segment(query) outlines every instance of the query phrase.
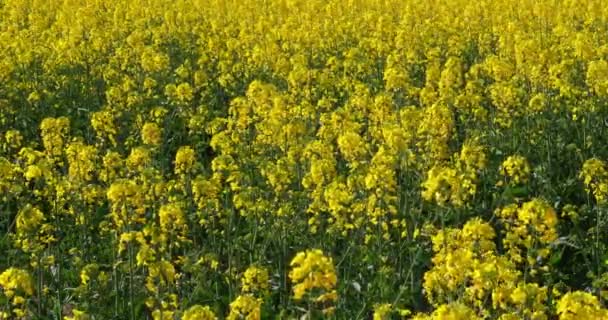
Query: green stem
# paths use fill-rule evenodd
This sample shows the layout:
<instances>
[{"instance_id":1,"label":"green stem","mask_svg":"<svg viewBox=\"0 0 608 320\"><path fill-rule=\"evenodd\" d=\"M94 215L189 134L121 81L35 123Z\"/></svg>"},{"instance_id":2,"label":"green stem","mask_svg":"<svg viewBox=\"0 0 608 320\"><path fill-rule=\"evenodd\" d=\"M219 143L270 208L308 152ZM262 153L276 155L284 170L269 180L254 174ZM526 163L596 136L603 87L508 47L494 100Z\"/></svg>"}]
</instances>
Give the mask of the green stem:
<instances>
[{"instance_id":1,"label":"green stem","mask_svg":"<svg viewBox=\"0 0 608 320\"><path fill-rule=\"evenodd\" d=\"M38 257L37 272L38 277L37 286L37 310L38 316L41 316L42 312L42 300L41 302L42 296L42 278L41 259L39 255Z\"/></svg>"},{"instance_id":2,"label":"green stem","mask_svg":"<svg viewBox=\"0 0 608 320\"><path fill-rule=\"evenodd\" d=\"M135 319L134 298L133 295L133 268L133 250L131 245L129 243L129 291L130 319L133 320Z\"/></svg>"},{"instance_id":3,"label":"green stem","mask_svg":"<svg viewBox=\"0 0 608 320\"><path fill-rule=\"evenodd\" d=\"M118 317L119 311L118 313L119 305L119 298L118 277L118 273L116 263L117 259L115 250L113 250L112 259L113 272L114 286L114 298L115 296L114 303L114 318ZM114 232L114 243L116 243L116 235Z\"/></svg>"}]
</instances>

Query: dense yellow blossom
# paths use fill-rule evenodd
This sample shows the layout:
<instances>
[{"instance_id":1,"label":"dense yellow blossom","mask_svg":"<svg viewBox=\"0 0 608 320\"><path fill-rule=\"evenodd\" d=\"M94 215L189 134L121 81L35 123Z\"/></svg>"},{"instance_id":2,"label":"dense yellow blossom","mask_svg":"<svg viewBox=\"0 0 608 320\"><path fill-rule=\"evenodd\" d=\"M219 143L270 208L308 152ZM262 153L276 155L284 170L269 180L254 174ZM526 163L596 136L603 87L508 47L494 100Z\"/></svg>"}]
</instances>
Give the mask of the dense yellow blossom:
<instances>
[{"instance_id":1,"label":"dense yellow blossom","mask_svg":"<svg viewBox=\"0 0 608 320\"><path fill-rule=\"evenodd\" d=\"M579 175L583 182L588 192L593 195L598 202L605 202L608 197L608 171L604 162L596 158L592 158L585 161Z\"/></svg>"},{"instance_id":2,"label":"dense yellow blossom","mask_svg":"<svg viewBox=\"0 0 608 320\"><path fill-rule=\"evenodd\" d=\"M0 273L0 286L4 289L4 294L10 298L19 293L24 294L31 297L34 293L34 283L32 278L29 273L25 270L14 268L9 268Z\"/></svg>"},{"instance_id":3,"label":"dense yellow blossom","mask_svg":"<svg viewBox=\"0 0 608 320\"><path fill-rule=\"evenodd\" d=\"M115 145L116 141L117 129L114 123L115 120L110 109L93 113L91 117L91 125L97 134L101 141L107 141Z\"/></svg>"},{"instance_id":4,"label":"dense yellow blossom","mask_svg":"<svg viewBox=\"0 0 608 320\"><path fill-rule=\"evenodd\" d=\"M188 146L184 146L179 149L175 157L175 174L186 174L191 172L195 169L194 165L196 164L196 155L193 149Z\"/></svg>"},{"instance_id":5,"label":"dense yellow blossom","mask_svg":"<svg viewBox=\"0 0 608 320\"><path fill-rule=\"evenodd\" d=\"M264 268L254 266L250 266L244 273L241 279L242 286L241 290L245 293L266 295L269 289L269 278L268 271Z\"/></svg>"},{"instance_id":6,"label":"dense yellow blossom","mask_svg":"<svg viewBox=\"0 0 608 320\"><path fill-rule=\"evenodd\" d=\"M468 199L474 195L476 191L474 183L456 169L448 167L435 166L427 172L427 178L422 185L424 189L422 193L422 198L428 201L434 201L441 206L448 205L452 205L456 207L461 207L465 205Z\"/></svg>"},{"instance_id":7,"label":"dense yellow blossom","mask_svg":"<svg viewBox=\"0 0 608 320\"><path fill-rule=\"evenodd\" d=\"M73 179L83 181L91 181L96 168L97 150L94 146L88 146L78 142L73 142L66 149L66 155L69 167L68 170L68 176Z\"/></svg>"},{"instance_id":8,"label":"dense yellow blossom","mask_svg":"<svg viewBox=\"0 0 608 320\"><path fill-rule=\"evenodd\" d=\"M20 148L23 142L23 136L19 130L9 130L5 132L4 137L6 142L8 146L14 149L16 149Z\"/></svg>"},{"instance_id":9,"label":"dense yellow blossom","mask_svg":"<svg viewBox=\"0 0 608 320\"><path fill-rule=\"evenodd\" d=\"M161 207L159 211L159 219L161 230L165 232L173 232L180 231L186 228L185 219L184 215L183 210L178 204L168 204Z\"/></svg>"},{"instance_id":10,"label":"dense yellow blossom","mask_svg":"<svg viewBox=\"0 0 608 320\"><path fill-rule=\"evenodd\" d=\"M566 293L564 296L563 295L557 303L557 311L560 320L581 319L604 319L608 318L608 309L603 308L599 303L596 297L586 292L578 291Z\"/></svg>"},{"instance_id":11,"label":"dense yellow blossom","mask_svg":"<svg viewBox=\"0 0 608 320\"><path fill-rule=\"evenodd\" d=\"M17 232L20 234L24 234L31 233L37 230L40 225L45 219L44 215L39 209L28 204L22 209L20 211L17 217L16 222Z\"/></svg>"},{"instance_id":12,"label":"dense yellow blossom","mask_svg":"<svg viewBox=\"0 0 608 320\"><path fill-rule=\"evenodd\" d=\"M42 121L40 125L40 129L44 147L47 153L51 156L55 157L59 156L63 153L63 149L65 142L67 133L68 134L70 123L68 117L61 117L59 118L46 118Z\"/></svg>"},{"instance_id":13,"label":"dense yellow blossom","mask_svg":"<svg viewBox=\"0 0 608 320\"><path fill-rule=\"evenodd\" d=\"M495 254L495 245L493 241L496 233L491 226L478 219L472 219L465 224L462 230L447 229L439 231L433 238L433 249L436 253L432 260L435 266L424 275L424 286L430 301L434 303L442 302L453 293L464 289L464 300L471 302L493 293L493 290L498 289L502 283L513 281L517 276L517 272L509 261Z\"/></svg>"},{"instance_id":14,"label":"dense yellow blossom","mask_svg":"<svg viewBox=\"0 0 608 320\"><path fill-rule=\"evenodd\" d=\"M542 260L547 258L551 252L551 243L556 240L558 236L557 232L558 218L554 209L544 201L540 199L532 199L531 201L525 202L520 208L516 205L510 205L497 212L498 216L503 220L506 227L506 235L503 243L508 251L511 258L518 263L526 263L533 268L540 264L543 264Z\"/></svg>"},{"instance_id":15,"label":"dense yellow blossom","mask_svg":"<svg viewBox=\"0 0 608 320\"><path fill-rule=\"evenodd\" d=\"M213 312L208 306L194 305L186 310L183 314L181 320L213 320L217 319L217 318Z\"/></svg>"},{"instance_id":16,"label":"dense yellow blossom","mask_svg":"<svg viewBox=\"0 0 608 320\"><path fill-rule=\"evenodd\" d=\"M229 320L245 319L246 320L257 320L261 319L261 308L262 300L253 296L249 295L239 295L234 301L230 303L230 311L226 319Z\"/></svg>"},{"instance_id":17,"label":"dense yellow blossom","mask_svg":"<svg viewBox=\"0 0 608 320\"><path fill-rule=\"evenodd\" d=\"M365 155L366 151L365 143L359 134L352 132L347 132L340 136L337 141L337 145L347 161L349 161L353 167L358 166L358 160Z\"/></svg>"},{"instance_id":18,"label":"dense yellow blossom","mask_svg":"<svg viewBox=\"0 0 608 320\"><path fill-rule=\"evenodd\" d=\"M388 303L383 303L385 304L379 304L374 306L373 320L380 320L389 319L391 311L392 311L392 305Z\"/></svg>"},{"instance_id":19,"label":"dense yellow blossom","mask_svg":"<svg viewBox=\"0 0 608 320\"><path fill-rule=\"evenodd\" d=\"M337 278L332 259L324 255L322 251L318 249L314 249L300 252L293 258L290 264L291 268L289 275L290 280L294 283L293 290L295 299L299 300L316 288L323 290L320 296L312 298L317 302L328 301L333 301L337 300L337 295L335 289Z\"/></svg>"},{"instance_id":20,"label":"dense yellow blossom","mask_svg":"<svg viewBox=\"0 0 608 320\"><path fill-rule=\"evenodd\" d=\"M412 319L419 320L468 320L483 319L475 314L473 310L462 304L458 303L452 303L450 304L444 304L440 306L433 312L429 315L417 315Z\"/></svg>"},{"instance_id":21,"label":"dense yellow blossom","mask_svg":"<svg viewBox=\"0 0 608 320\"><path fill-rule=\"evenodd\" d=\"M133 171L141 171L149 164L151 160L150 155L150 151L143 147L138 147L133 149L132 149L130 154L126 159L126 164L127 168Z\"/></svg>"},{"instance_id":22,"label":"dense yellow blossom","mask_svg":"<svg viewBox=\"0 0 608 320\"><path fill-rule=\"evenodd\" d=\"M156 146L160 144L162 141L162 132L160 127L155 123L145 123L141 130L142 143L146 144Z\"/></svg>"},{"instance_id":23,"label":"dense yellow blossom","mask_svg":"<svg viewBox=\"0 0 608 320\"><path fill-rule=\"evenodd\" d=\"M522 184L527 182L529 178L530 174L530 165L524 157L517 155L513 155L504 160L500 168L502 175L509 179L509 182L515 184Z\"/></svg>"}]
</instances>

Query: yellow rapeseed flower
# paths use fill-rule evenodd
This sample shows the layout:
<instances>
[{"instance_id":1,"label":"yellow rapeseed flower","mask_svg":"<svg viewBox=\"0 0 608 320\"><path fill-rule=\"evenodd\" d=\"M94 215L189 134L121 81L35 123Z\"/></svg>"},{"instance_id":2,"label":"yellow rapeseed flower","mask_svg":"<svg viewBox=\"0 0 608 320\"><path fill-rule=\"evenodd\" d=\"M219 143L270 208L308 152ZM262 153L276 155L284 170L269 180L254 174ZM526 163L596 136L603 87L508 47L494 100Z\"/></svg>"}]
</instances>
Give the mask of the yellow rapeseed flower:
<instances>
[{"instance_id":1,"label":"yellow rapeseed flower","mask_svg":"<svg viewBox=\"0 0 608 320\"><path fill-rule=\"evenodd\" d=\"M292 268L289 273L289 277L294 284L293 289L295 299L300 300L308 293L315 289L322 289L325 293L321 296L317 298L324 298L320 300L336 301L337 297L335 293L335 287L337 282L337 278L332 259L324 255L322 251L318 249L313 249L300 252L294 257L290 264Z\"/></svg>"},{"instance_id":2,"label":"yellow rapeseed flower","mask_svg":"<svg viewBox=\"0 0 608 320\"><path fill-rule=\"evenodd\" d=\"M213 311L211 310L209 306L194 305L185 311L182 316L181 320L216 320L217 318Z\"/></svg>"}]
</instances>

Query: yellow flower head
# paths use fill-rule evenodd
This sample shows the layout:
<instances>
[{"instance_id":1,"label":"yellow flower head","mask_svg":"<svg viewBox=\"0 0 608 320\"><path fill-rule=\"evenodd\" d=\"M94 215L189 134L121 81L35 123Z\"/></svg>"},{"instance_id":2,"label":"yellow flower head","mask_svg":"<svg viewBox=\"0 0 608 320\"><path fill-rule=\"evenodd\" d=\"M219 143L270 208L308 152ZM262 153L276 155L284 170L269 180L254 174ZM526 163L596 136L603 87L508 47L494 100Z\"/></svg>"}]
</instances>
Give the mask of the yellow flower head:
<instances>
[{"instance_id":1,"label":"yellow flower head","mask_svg":"<svg viewBox=\"0 0 608 320\"><path fill-rule=\"evenodd\" d=\"M181 320L216 320L217 318L213 311L211 310L209 306L194 305L185 311L182 316Z\"/></svg>"},{"instance_id":2,"label":"yellow flower head","mask_svg":"<svg viewBox=\"0 0 608 320\"><path fill-rule=\"evenodd\" d=\"M162 132L160 128L157 124L152 122L147 122L149 123L145 123L141 131L141 135L143 143L148 145L157 146L161 144L162 140Z\"/></svg>"},{"instance_id":3,"label":"yellow flower head","mask_svg":"<svg viewBox=\"0 0 608 320\"><path fill-rule=\"evenodd\" d=\"M150 47L147 47L141 56L140 61L142 68L147 72L153 73L162 71L168 68L170 62L170 58L165 54L157 51Z\"/></svg>"},{"instance_id":4,"label":"yellow flower head","mask_svg":"<svg viewBox=\"0 0 608 320\"><path fill-rule=\"evenodd\" d=\"M239 320L243 319L248 320L257 320L261 319L261 308L262 300L254 297L250 295L239 295L230 305L230 312L226 319L229 320Z\"/></svg>"},{"instance_id":5,"label":"yellow flower head","mask_svg":"<svg viewBox=\"0 0 608 320\"><path fill-rule=\"evenodd\" d=\"M43 172L39 165L29 165L26 169L24 176L28 181L39 178L43 176Z\"/></svg>"},{"instance_id":6,"label":"yellow flower head","mask_svg":"<svg viewBox=\"0 0 608 320\"><path fill-rule=\"evenodd\" d=\"M602 308L600 304L595 296L586 292L580 291L566 293L557 303L557 312L560 320L583 320L608 319L608 309Z\"/></svg>"},{"instance_id":7,"label":"yellow flower head","mask_svg":"<svg viewBox=\"0 0 608 320\"><path fill-rule=\"evenodd\" d=\"M427 178L422 184L423 190L421 195L424 200L431 201L435 201L438 205L443 206L450 204L456 207L461 207L465 205L467 201L476 193L476 186L474 181L463 173L453 168L444 166L435 166L427 172Z\"/></svg>"},{"instance_id":8,"label":"yellow flower head","mask_svg":"<svg viewBox=\"0 0 608 320\"><path fill-rule=\"evenodd\" d=\"M507 178L514 184L522 184L527 182L531 171L530 166L525 158L521 156L517 155L513 155L508 157L502 164L500 168L501 173Z\"/></svg>"},{"instance_id":9,"label":"yellow flower head","mask_svg":"<svg viewBox=\"0 0 608 320\"><path fill-rule=\"evenodd\" d=\"M582 179L587 191L593 195L598 202L605 202L608 198L608 170L604 162L596 158L592 158L585 161L579 176Z\"/></svg>"},{"instance_id":10,"label":"yellow flower head","mask_svg":"<svg viewBox=\"0 0 608 320\"><path fill-rule=\"evenodd\" d=\"M23 141L23 137L20 131L18 130L7 130L5 134L5 138L7 145L14 149L17 149L21 147Z\"/></svg>"},{"instance_id":11,"label":"yellow flower head","mask_svg":"<svg viewBox=\"0 0 608 320\"><path fill-rule=\"evenodd\" d=\"M16 221L16 228L18 234L25 234L35 232L43 221L45 220L44 214L37 208L29 204L27 204L24 208L20 210L17 216Z\"/></svg>"},{"instance_id":12,"label":"yellow flower head","mask_svg":"<svg viewBox=\"0 0 608 320\"><path fill-rule=\"evenodd\" d=\"M111 182L111 181L116 179L124 169L124 161L119 153L113 151L109 151L102 159L103 164L99 171L99 176L101 180L107 183Z\"/></svg>"},{"instance_id":13,"label":"yellow flower head","mask_svg":"<svg viewBox=\"0 0 608 320\"><path fill-rule=\"evenodd\" d=\"M73 142L66 148L66 154L69 166L68 171L68 176L73 179L84 181L89 181L93 179L93 174L96 170L95 163L97 159L97 150L94 146L86 145L80 142Z\"/></svg>"},{"instance_id":14,"label":"yellow flower head","mask_svg":"<svg viewBox=\"0 0 608 320\"><path fill-rule=\"evenodd\" d=\"M183 211L181 207L177 204L167 204L160 207L159 216L161 230L165 232L180 230L186 229L186 223Z\"/></svg>"},{"instance_id":15,"label":"yellow flower head","mask_svg":"<svg viewBox=\"0 0 608 320\"><path fill-rule=\"evenodd\" d=\"M4 271L0 276L0 285L4 290L5 294L10 298L17 292L25 293L26 295L31 296L34 294L34 282L32 278L29 273L25 270L16 268L9 268Z\"/></svg>"},{"instance_id":16,"label":"yellow flower head","mask_svg":"<svg viewBox=\"0 0 608 320\"><path fill-rule=\"evenodd\" d=\"M352 166L357 166L358 164L356 161L366 154L366 146L365 142L361 136L355 132L349 131L338 137L337 142L340 151L343 155L346 160L350 162Z\"/></svg>"},{"instance_id":17,"label":"yellow flower head","mask_svg":"<svg viewBox=\"0 0 608 320\"><path fill-rule=\"evenodd\" d=\"M293 259L290 264L292 268L288 276L294 284L293 290L295 300L301 300L307 292L308 293L315 289L321 289L324 293L316 301L322 300L333 301L337 300L337 295L335 289L337 281L337 277L331 257L326 257L320 249L313 249L300 252Z\"/></svg>"},{"instance_id":18,"label":"yellow flower head","mask_svg":"<svg viewBox=\"0 0 608 320\"><path fill-rule=\"evenodd\" d=\"M176 87L175 92L176 99L181 102L190 102L193 98L194 96L192 87L187 83L181 83Z\"/></svg>"},{"instance_id":19,"label":"yellow flower head","mask_svg":"<svg viewBox=\"0 0 608 320\"><path fill-rule=\"evenodd\" d=\"M187 174L192 172L196 163L196 155L194 150L189 146L183 146L178 149L175 159L175 173L179 175L180 174Z\"/></svg>"},{"instance_id":20,"label":"yellow flower head","mask_svg":"<svg viewBox=\"0 0 608 320\"><path fill-rule=\"evenodd\" d=\"M137 147L132 149L130 154L126 160L126 164L129 169L135 171L141 171L149 164L151 160L149 150L143 147Z\"/></svg>"},{"instance_id":21,"label":"yellow flower head","mask_svg":"<svg viewBox=\"0 0 608 320\"><path fill-rule=\"evenodd\" d=\"M392 311L392 305L389 303L385 303L381 304L378 304L374 306L373 320L381 320L390 319L390 315Z\"/></svg>"},{"instance_id":22,"label":"yellow flower head","mask_svg":"<svg viewBox=\"0 0 608 320\"><path fill-rule=\"evenodd\" d=\"M44 147L47 153L51 156L60 156L63 151L63 147L69 131L70 127L70 120L66 117L60 117L58 118L46 118L42 121L40 125L40 129Z\"/></svg>"},{"instance_id":23,"label":"yellow flower head","mask_svg":"<svg viewBox=\"0 0 608 320\"><path fill-rule=\"evenodd\" d=\"M483 319L477 315L474 310L463 304L458 302L448 304L444 304L440 306L430 315L417 315L413 320L472 320Z\"/></svg>"},{"instance_id":24,"label":"yellow flower head","mask_svg":"<svg viewBox=\"0 0 608 320\"><path fill-rule=\"evenodd\" d=\"M95 112L91 114L91 126L95 131L99 139L103 141L108 141L112 143L112 145L116 145L116 141L115 138L117 134L117 130L116 126L114 122L115 121L114 116L110 110L105 110L101 111Z\"/></svg>"},{"instance_id":25,"label":"yellow flower head","mask_svg":"<svg viewBox=\"0 0 608 320\"><path fill-rule=\"evenodd\" d=\"M263 295L267 293L269 288L269 278L268 271L264 268L259 267L255 266L250 266L244 273L241 279L242 285L242 290L244 293L259 294Z\"/></svg>"},{"instance_id":26,"label":"yellow flower head","mask_svg":"<svg viewBox=\"0 0 608 320\"><path fill-rule=\"evenodd\" d=\"M487 158L485 152L485 148L479 144L475 141L468 141L463 144L461 151L459 159L462 164L464 164L464 170L474 172L481 170L485 168L487 163Z\"/></svg>"},{"instance_id":27,"label":"yellow flower head","mask_svg":"<svg viewBox=\"0 0 608 320\"><path fill-rule=\"evenodd\" d=\"M535 198L530 201L526 202L520 207L514 204L505 207L497 211L497 215L501 218L506 229L506 236L503 240L503 244L514 262L523 262L524 257L529 258L528 263L533 266L537 264L537 258L545 258L549 255L552 242L556 240L558 236L557 232L558 218L556 213L552 206L541 199Z\"/></svg>"}]
</instances>

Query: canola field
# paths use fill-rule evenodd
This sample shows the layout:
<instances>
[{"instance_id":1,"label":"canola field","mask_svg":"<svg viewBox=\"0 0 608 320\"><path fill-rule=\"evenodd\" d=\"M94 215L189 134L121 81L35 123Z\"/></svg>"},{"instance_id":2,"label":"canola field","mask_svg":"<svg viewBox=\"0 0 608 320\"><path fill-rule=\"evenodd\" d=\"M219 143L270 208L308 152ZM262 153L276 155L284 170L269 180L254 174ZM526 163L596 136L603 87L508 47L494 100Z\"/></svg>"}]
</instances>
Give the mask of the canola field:
<instances>
[{"instance_id":1,"label":"canola field","mask_svg":"<svg viewBox=\"0 0 608 320\"><path fill-rule=\"evenodd\" d=\"M106 320L311 319L608 320L608 7L600 0L109 0L0 0L0 319Z\"/></svg>"}]
</instances>

